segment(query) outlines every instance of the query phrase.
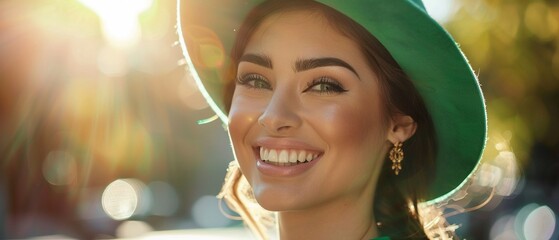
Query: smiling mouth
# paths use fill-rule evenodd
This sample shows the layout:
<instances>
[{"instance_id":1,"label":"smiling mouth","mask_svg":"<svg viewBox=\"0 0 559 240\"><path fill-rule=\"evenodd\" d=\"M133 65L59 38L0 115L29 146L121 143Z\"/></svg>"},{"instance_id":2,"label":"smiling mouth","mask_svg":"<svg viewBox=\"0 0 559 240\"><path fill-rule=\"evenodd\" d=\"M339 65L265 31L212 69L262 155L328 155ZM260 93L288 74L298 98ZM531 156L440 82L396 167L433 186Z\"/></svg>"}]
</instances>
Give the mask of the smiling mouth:
<instances>
[{"instance_id":1,"label":"smiling mouth","mask_svg":"<svg viewBox=\"0 0 559 240\"><path fill-rule=\"evenodd\" d=\"M260 147L259 151L260 153L260 158L264 163L280 166L291 166L301 164L308 163L316 159L320 156L320 153L306 150L284 149L271 149Z\"/></svg>"}]
</instances>

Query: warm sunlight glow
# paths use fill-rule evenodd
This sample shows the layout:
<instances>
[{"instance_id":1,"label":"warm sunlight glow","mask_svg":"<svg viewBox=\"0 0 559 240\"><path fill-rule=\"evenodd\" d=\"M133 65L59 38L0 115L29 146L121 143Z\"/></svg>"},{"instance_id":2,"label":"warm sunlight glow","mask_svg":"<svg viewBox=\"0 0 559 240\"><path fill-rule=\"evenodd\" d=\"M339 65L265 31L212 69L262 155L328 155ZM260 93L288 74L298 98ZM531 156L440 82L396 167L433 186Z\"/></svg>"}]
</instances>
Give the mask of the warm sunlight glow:
<instances>
[{"instance_id":1,"label":"warm sunlight glow","mask_svg":"<svg viewBox=\"0 0 559 240\"><path fill-rule=\"evenodd\" d=\"M141 33L138 18L140 14L150 8L153 4L153 0L119 0L115 1L107 0L80 0L83 4L93 10L101 19L103 30L106 38L112 45L123 48L132 46L139 40Z\"/></svg>"},{"instance_id":2,"label":"warm sunlight glow","mask_svg":"<svg viewBox=\"0 0 559 240\"><path fill-rule=\"evenodd\" d=\"M423 0L423 2L430 16L431 16L437 21L444 24L445 23L450 20L450 19L453 15L457 9L455 0Z\"/></svg>"}]
</instances>

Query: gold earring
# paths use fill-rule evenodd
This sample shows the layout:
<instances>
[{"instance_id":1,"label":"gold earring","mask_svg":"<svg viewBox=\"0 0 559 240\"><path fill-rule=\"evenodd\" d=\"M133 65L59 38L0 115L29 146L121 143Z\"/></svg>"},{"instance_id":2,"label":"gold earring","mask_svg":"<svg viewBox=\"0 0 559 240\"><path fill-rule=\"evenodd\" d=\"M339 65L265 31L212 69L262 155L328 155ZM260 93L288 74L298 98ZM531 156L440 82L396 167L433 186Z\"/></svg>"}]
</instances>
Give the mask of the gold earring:
<instances>
[{"instance_id":1,"label":"gold earring","mask_svg":"<svg viewBox=\"0 0 559 240\"><path fill-rule=\"evenodd\" d=\"M398 175L399 173L402 169L402 161L404 157L404 154L402 148L402 143L398 142L396 142L391 150L389 154L389 157L392 162L392 170L394 170L395 175Z\"/></svg>"}]
</instances>

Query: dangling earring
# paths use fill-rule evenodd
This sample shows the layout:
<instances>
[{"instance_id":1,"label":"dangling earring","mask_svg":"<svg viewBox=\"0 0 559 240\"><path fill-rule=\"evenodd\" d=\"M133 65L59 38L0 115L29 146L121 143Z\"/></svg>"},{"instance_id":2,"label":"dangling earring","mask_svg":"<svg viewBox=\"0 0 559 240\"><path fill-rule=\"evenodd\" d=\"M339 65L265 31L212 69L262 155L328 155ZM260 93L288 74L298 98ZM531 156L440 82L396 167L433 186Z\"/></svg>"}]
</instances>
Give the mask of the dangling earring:
<instances>
[{"instance_id":1,"label":"dangling earring","mask_svg":"<svg viewBox=\"0 0 559 240\"><path fill-rule=\"evenodd\" d=\"M391 150L389 154L389 157L392 162L392 170L394 170L395 175L398 175L399 173L402 169L402 161L404 157L404 154L402 148L402 143L398 142L396 142Z\"/></svg>"}]
</instances>

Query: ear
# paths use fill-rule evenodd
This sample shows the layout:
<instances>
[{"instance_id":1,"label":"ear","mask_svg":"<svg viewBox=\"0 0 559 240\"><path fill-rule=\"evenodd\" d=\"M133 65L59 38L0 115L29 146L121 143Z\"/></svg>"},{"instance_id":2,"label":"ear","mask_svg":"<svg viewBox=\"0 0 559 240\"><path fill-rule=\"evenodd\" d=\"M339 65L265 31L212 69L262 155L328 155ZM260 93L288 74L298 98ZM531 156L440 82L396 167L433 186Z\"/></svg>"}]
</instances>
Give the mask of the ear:
<instances>
[{"instance_id":1,"label":"ear","mask_svg":"<svg viewBox=\"0 0 559 240\"><path fill-rule=\"evenodd\" d=\"M398 142L402 143L404 142L413 136L417 128L417 124L414 119L407 115L401 114L395 114L392 118L387 136L387 140L394 144Z\"/></svg>"}]
</instances>

